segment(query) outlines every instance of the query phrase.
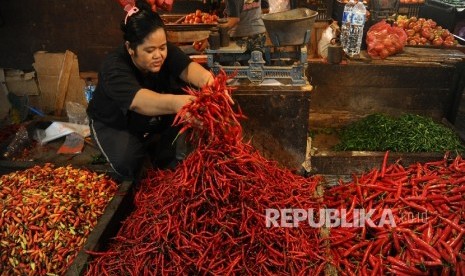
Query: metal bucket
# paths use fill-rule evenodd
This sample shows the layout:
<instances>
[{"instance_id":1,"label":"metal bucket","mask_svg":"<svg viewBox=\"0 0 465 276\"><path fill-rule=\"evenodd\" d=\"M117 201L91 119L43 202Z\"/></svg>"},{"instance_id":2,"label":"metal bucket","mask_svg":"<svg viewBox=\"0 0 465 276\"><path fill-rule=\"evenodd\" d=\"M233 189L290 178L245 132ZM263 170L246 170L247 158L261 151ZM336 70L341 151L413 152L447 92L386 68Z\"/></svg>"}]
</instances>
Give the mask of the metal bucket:
<instances>
[{"instance_id":1,"label":"metal bucket","mask_svg":"<svg viewBox=\"0 0 465 276\"><path fill-rule=\"evenodd\" d=\"M305 8L292 9L292 10L261 15L270 39L274 46L280 46L303 45L308 43L310 36L310 32L318 14L318 12Z\"/></svg>"}]
</instances>

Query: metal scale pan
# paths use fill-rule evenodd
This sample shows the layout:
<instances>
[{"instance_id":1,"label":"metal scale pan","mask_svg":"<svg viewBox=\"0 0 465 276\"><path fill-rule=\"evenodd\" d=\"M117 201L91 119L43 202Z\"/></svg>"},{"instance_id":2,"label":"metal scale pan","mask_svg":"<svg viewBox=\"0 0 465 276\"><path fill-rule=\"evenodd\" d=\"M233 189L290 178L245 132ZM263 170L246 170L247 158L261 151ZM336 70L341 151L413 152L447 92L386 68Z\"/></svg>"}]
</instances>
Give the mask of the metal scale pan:
<instances>
[{"instance_id":1,"label":"metal scale pan","mask_svg":"<svg viewBox=\"0 0 465 276\"><path fill-rule=\"evenodd\" d=\"M291 46L306 45L310 39L306 32L311 30L318 14L317 12L306 8L298 8L292 10L267 14L261 16L268 34L273 45L278 47L283 46Z\"/></svg>"},{"instance_id":2,"label":"metal scale pan","mask_svg":"<svg viewBox=\"0 0 465 276\"><path fill-rule=\"evenodd\" d=\"M222 53L227 54L220 49L215 51L207 50L208 60L208 64L213 71L216 72L222 69L228 73L235 73L236 79L247 79L254 84L261 84L265 79L290 80L292 85L306 85L308 82L305 73L307 66L307 45L310 39L311 30L318 14L317 12L306 8L298 8L292 10L268 14L261 16L273 47L266 47L261 51L252 51L248 62L249 66L223 66L218 62L214 60L214 54ZM278 66L271 66L266 63L275 56L289 56L289 54L294 54L296 57L292 65ZM275 49L288 46L295 46L296 51L294 53L284 53ZM245 49L240 49L239 52L243 53ZM267 61L262 56L265 55Z\"/></svg>"}]
</instances>

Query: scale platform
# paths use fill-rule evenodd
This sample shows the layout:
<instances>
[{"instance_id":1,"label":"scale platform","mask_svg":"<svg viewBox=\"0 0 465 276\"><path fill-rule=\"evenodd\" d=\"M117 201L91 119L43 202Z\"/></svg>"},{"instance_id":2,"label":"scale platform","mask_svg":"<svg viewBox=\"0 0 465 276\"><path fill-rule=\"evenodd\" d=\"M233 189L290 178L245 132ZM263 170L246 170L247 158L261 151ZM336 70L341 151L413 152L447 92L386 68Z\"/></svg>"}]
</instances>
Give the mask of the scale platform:
<instances>
[{"instance_id":1,"label":"scale platform","mask_svg":"<svg viewBox=\"0 0 465 276\"><path fill-rule=\"evenodd\" d=\"M233 42L226 47L222 47L216 50L206 49L207 61L208 66L216 75L220 70L224 70L228 75L234 75L234 79L241 80L249 80L252 84L257 85L263 84L265 80L275 80L282 84L299 85L307 85L308 81L306 76L306 72L308 64L307 57L307 49L306 45L290 47L293 51L277 51L278 48L273 46L266 46L259 50L248 52L245 46L240 46Z\"/></svg>"}]
</instances>

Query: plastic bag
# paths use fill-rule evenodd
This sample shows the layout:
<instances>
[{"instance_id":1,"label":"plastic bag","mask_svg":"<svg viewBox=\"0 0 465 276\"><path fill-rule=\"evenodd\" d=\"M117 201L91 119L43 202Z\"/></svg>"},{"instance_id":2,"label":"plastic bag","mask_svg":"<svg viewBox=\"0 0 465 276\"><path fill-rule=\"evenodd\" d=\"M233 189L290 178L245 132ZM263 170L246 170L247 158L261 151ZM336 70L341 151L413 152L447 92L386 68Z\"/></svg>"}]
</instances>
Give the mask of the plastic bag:
<instances>
[{"instance_id":1,"label":"plastic bag","mask_svg":"<svg viewBox=\"0 0 465 276\"><path fill-rule=\"evenodd\" d=\"M84 146L84 137L76 133L72 133L68 135L67 135L64 142L57 152L59 154L77 154L81 153Z\"/></svg>"},{"instance_id":2,"label":"plastic bag","mask_svg":"<svg viewBox=\"0 0 465 276\"><path fill-rule=\"evenodd\" d=\"M5 154L4 152L4 157L8 159L13 159L30 144L31 140L28 133L27 128L21 125L18 130L18 131L13 139L7 147Z\"/></svg>"},{"instance_id":3,"label":"plastic bag","mask_svg":"<svg viewBox=\"0 0 465 276\"><path fill-rule=\"evenodd\" d=\"M284 11L286 11L290 9L290 1L288 0L271 0L269 1L270 9L270 13L274 13Z\"/></svg>"},{"instance_id":4,"label":"plastic bag","mask_svg":"<svg viewBox=\"0 0 465 276\"><path fill-rule=\"evenodd\" d=\"M405 32L402 28L390 25L384 19L374 25L368 30L366 39L367 47L368 54L373 58L379 58L384 59L397 53L402 52L407 39L407 36Z\"/></svg>"},{"instance_id":5,"label":"plastic bag","mask_svg":"<svg viewBox=\"0 0 465 276\"><path fill-rule=\"evenodd\" d=\"M340 30L337 21L333 21L324 31L322 34L320 41L318 43L318 53L321 57L326 58L327 58L328 54L328 47L332 42L333 41L337 40L340 34Z\"/></svg>"},{"instance_id":6,"label":"plastic bag","mask_svg":"<svg viewBox=\"0 0 465 276\"><path fill-rule=\"evenodd\" d=\"M74 102L66 102L66 110L69 122L77 124L86 125L89 123L86 111L86 108L82 105L78 103Z\"/></svg>"}]
</instances>

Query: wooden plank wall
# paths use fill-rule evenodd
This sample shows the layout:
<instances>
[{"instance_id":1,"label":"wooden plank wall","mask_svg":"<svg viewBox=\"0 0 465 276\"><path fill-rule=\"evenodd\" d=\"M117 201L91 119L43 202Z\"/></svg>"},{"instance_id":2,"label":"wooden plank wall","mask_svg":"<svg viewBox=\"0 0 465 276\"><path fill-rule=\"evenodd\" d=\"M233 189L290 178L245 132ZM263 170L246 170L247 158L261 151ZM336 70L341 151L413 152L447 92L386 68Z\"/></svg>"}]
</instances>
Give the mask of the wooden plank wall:
<instances>
[{"instance_id":1,"label":"wooden plank wall","mask_svg":"<svg viewBox=\"0 0 465 276\"><path fill-rule=\"evenodd\" d=\"M4 22L0 29L0 67L7 68L28 69L32 70L33 55L36 51L59 52L63 53L68 49L78 56L81 71L97 71L103 57L112 49L122 41L122 36L118 25L124 14L118 3L114 0L88 0L84 1L72 0L68 1L52 0L45 1L24 0L20 1L0 1L0 13Z\"/></svg>"},{"instance_id":2,"label":"wooden plank wall","mask_svg":"<svg viewBox=\"0 0 465 276\"><path fill-rule=\"evenodd\" d=\"M0 1L0 68L11 68L32 71L33 55L36 51L57 52L64 53L67 49L78 55L80 71L98 71L99 67L104 56L122 41L122 35L119 24L124 17L124 12L116 0L49 0L45 1L29 0L19 1ZM203 1L191 0L177 0L172 12L185 12L199 8L209 8Z\"/></svg>"}]
</instances>

